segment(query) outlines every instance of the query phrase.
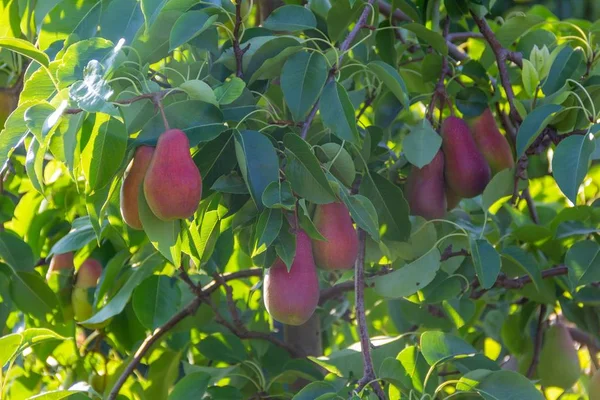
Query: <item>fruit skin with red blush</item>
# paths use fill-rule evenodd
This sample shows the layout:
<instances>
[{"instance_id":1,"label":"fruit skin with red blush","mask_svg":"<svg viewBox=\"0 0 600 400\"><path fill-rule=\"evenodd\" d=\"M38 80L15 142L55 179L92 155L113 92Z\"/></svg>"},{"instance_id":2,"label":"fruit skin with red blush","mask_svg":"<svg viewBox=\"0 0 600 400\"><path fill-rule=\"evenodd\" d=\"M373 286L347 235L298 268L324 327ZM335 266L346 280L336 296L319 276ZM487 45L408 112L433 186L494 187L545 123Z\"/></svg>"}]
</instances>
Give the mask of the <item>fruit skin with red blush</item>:
<instances>
[{"instance_id":1,"label":"fruit skin with red blush","mask_svg":"<svg viewBox=\"0 0 600 400\"><path fill-rule=\"evenodd\" d=\"M501 171L508 168L513 168L515 164L511 148L506 138L499 130L493 115L490 109L486 108L480 116L469 120L470 130L478 148L490 166L492 176Z\"/></svg>"},{"instance_id":2,"label":"fruit skin with red blush","mask_svg":"<svg viewBox=\"0 0 600 400\"><path fill-rule=\"evenodd\" d=\"M358 254L358 237L347 207L343 202L336 202L327 204L317 205L313 220L316 228L327 241L312 240L312 244L314 259L317 266L327 270L347 270L353 268Z\"/></svg>"},{"instance_id":3,"label":"fruit skin with red blush","mask_svg":"<svg viewBox=\"0 0 600 400\"><path fill-rule=\"evenodd\" d=\"M103 270L102 265L99 261L92 258L88 258L80 266L76 276L75 283L72 294L72 303L75 319L78 321L84 321L88 319L92 316L93 312L92 303L93 305L93 290L97 285Z\"/></svg>"},{"instance_id":4,"label":"fruit skin with red blush","mask_svg":"<svg viewBox=\"0 0 600 400\"><path fill-rule=\"evenodd\" d=\"M135 154L124 179L121 187L120 206L121 214L125 223L134 229L139 230L143 229L139 214L138 199L140 190L142 189L143 182L154 152L154 148L149 146L141 146L136 149Z\"/></svg>"},{"instance_id":5,"label":"fruit skin with red blush","mask_svg":"<svg viewBox=\"0 0 600 400\"><path fill-rule=\"evenodd\" d=\"M442 151L438 150L431 162L421 168L413 165L405 186L405 191L411 214L423 217L428 220L443 218L446 212L447 203L445 191L444 174L445 157Z\"/></svg>"}]
</instances>

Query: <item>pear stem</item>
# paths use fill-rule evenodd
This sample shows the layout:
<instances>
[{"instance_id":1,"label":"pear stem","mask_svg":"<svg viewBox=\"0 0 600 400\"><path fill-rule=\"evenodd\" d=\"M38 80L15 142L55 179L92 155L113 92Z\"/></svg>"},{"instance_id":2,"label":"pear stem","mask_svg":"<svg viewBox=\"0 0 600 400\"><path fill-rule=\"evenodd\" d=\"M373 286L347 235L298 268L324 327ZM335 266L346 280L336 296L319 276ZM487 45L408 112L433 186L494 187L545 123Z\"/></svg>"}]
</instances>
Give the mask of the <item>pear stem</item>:
<instances>
[{"instance_id":1,"label":"pear stem","mask_svg":"<svg viewBox=\"0 0 600 400\"><path fill-rule=\"evenodd\" d=\"M165 112L164 107L161 100L159 99L155 99L155 103L159 110L161 114L163 121L166 130L170 130L170 128Z\"/></svg>"}]
</instances>

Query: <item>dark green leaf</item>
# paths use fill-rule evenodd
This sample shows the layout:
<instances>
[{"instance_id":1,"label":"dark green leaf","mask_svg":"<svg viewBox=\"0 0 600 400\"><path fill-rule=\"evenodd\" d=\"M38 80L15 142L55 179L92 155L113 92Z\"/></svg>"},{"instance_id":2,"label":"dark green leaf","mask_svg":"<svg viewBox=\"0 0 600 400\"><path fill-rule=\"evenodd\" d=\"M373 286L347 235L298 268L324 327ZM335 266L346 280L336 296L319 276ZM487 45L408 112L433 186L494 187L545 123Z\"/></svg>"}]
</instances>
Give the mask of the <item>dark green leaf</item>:
<instances>
[{"instance_id":1,"label":"dark green leaf","mask_svg":"<svg viewBox=\"0 0 600 400\"><path fill-rule=\"evenodd\" d=\"M357 144L359 138L354 111L354 109L346 91L343 86L334 80L326 84L321 97L319 105L322 120L325 126L341 139Z\"/></svg>"},{"instance_id":2,"label":"dark green leaf","mask_svg":"<svg viewBox=\"0 0 600 400\"><path fill-rule=\"evenodd\" d=\"M554 154L552 161L552 169L553 175L560 189L573 204L576 204L577 196L579 188L585 177L588 171L592 155L596 146L595 142L590 136L586 135L573 135L561 141L556 148Z\"/></svg>"},{"instance_id":3,"label":"dark green leaf","mask_svg":"<svg viewBox=\"0 0 600 400\"><path fill-rule=\"evenodd\" d=\"M45 67L49 66L50 61L47 55L43 52L39 50L31 43L23 39L13 38L8 37L0 38L0 48L4 48L15 52L23 55L37 62Z\"/></svg>"},{"instance_id":4,"label":"dark green leaf","mask_svg":"<svg viewBox=\"0 0 600 400\"><path fill-rule=\"evenodd\" d=\"M545 104L535 109L529 114L528 114L517 132L516 147L517 157L520 157L533 142L539 134L546 126L551 119L553 114L561 110L562 106L554 104Z\"/></svg>"},{"instance_id":5,"label":"dark green leaf","mask_svg":"<svg viewBox=\"0 0 600 400\"><path fill-rule=\"evenodd\" d=\"M132 302L135 313L142 325L152 331L165 323L172 317L174 310L178 310L181 299L181 292L175 281L164 275L153 275L145 280L134 290Z\"/></svg>"},{"instance_id":6,"label":"dark green leaf","mask_svg":"<svg viewBox=\"0 0 600 400\"><path fill-rule=\"evenodd\" d=\"M380 61L374 61L369 63L367 67L376 74L378 78L382 81L386 88L391 91L402 104L402 105L407 106L409 102L408 97L408 91L404 81L397 71L390 65Z\"/></svg>"},{"instance_id":7,"label":"dark green leaf","mask_svg":"<svg viewBox=\"0 0 600 400\"><path fill-rule=\"evenodd\" d=\"M286 102L295 121L299 121L303 120L310 109L317 99L326 81L328 70L325 58L319 52L308 52L304 52L296 53L288 58L284 65L281 77L281 87Z\"/></svg>"},{"instance_id":8,"label":"dark green leaf","mask_svg":"<svg viewBox=\"0 0 600 400\"><path fill-rule=\"evenodd\" d=\"M182 14L173 26L170 35L170 51L171 51L197 36L210 27L211 27L218 17L218 14L211 15L199 10L193 10Z\"/></svg>"},{"instance_id":9,"label":"dark green leaf","mask_svg":"<svg viewBox=\"0 0 600 400\"><path fill-rule=\"evenodd\" d=\"M405 138L403 144L404 153L408 161L419 168L422 168L431 162L441 146L442 140L440 135L434 130L427 119L423 119L422 121L412 128L410 133Z\"/></svg>"},{"instance_id":10,"label":"dark green leaf","mask_svg":"<svg viewBox=\"0 0 600 400\"><path fill-rule=\"evenodd\" d=\"M317 25L316 18L312 12L305 7L294 5L285 5L275 9L263 23L262 27L275 31L286 31L293 32L316 28Z\"/></svg>"},{"instance_id":11,"label":"dark green leaf","mask_svg":"<svg viewBox=\"0 0 600 400\"><path fill-rule=\"evenodd\" d=\"M446 57L448 53L448 47L445 40L439 33L432 31L428 29L423 25L418 23L409 23L402 25L402 28L406 29L413 32L420 39L427 43L432 47Z\"/></svg>"},{"instance_id":12,"label":"dark green leaf","mask_svg":"<svg viewBox=\"0 0 600 400\"><path fill-rule=\"evenodd\" d=\"M470 247L470 252L480 284L484 289L488 289L492 287L496 281L501 268L500 256L493 246L486 239L477 239L471 240Z\"/></svg>"}]
</instances>

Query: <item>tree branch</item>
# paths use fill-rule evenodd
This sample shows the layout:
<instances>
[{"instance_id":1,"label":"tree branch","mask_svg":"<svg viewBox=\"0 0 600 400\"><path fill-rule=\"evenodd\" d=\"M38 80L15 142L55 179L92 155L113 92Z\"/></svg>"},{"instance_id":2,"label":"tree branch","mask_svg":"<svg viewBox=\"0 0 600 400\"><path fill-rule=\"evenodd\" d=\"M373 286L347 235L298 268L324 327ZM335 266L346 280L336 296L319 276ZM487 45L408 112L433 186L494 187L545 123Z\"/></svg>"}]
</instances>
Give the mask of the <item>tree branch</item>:
<instances>
[{"instance_id":1,"label":"tree branch","mask_svg":"<svg viewBox=\"0 0 600 400\"><path fill-rule=\"evenodd\" d=\"M386 396L377 380L374 369L371 354L371 344L368 331L366 317L364 299L364 268L366 240L366 233L362 229L358 228L358 256L355 265L355 283L356 305L356 315L363 359L363 377L359 380L357 391L359 392L366 386L370 384L376 394L380 400L385 400Z\"/></svg>"},{"instance_id":2,"label":"tree branch","mask_svg":"<svg viewBox=\"0 0 600 400\"><path fill-rule=\"evenodd\" d=\"M251 44L248 44L243 50L240 46L240 31L242 24L241 10L241 6L242 0L236 0L235 11L235 23L233 33L233 40L232 45L236 61L236 76L242 79L243 75L243 56L248 50Z\"/></svg>"},{"instance_id":3,"label":"tree branch","mask_svg":"<svg viewBox=\"0 0 600 400\"><path fill-rule=\"evenodd\" d=\"M538 320L534 342L534 346L532 359L527 371L526 376L531 379L533 376L539 361L540 354L542 346L543 332L543 324L546 312L546 304L541 304L540 308Z\"/></svg>"},{"instance_id":4,"label":"tree branch","mask_svg":"<svg viewBox=\"0 0 600 400\"><path fill-rule=\"evenodd\" d=\"M149 349L155 343L165 334L185 318L192 315L196 312L202 301L198 296L183 309L176 314L163 325L155 330L151 335L147 337L135 353L133 358L118 379L107 397L108 400L114 400L116 398L127 379L133 372Z\"/></svg>"}]
</instances>

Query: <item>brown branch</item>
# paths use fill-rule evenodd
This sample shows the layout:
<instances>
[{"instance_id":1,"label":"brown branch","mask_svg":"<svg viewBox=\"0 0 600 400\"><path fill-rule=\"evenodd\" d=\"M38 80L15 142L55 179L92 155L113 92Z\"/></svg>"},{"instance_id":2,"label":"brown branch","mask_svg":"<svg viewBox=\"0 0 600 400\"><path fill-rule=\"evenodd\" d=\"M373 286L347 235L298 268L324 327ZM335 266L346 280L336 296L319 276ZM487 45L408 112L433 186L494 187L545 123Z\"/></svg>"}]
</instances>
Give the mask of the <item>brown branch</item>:
<instances>
[{"instance_id":1,"label":"brown branch","mask_svg":"<svg viewBox=\"0 0 600 400\"><path fill-rule=\"evenodd\" d=\"M368 108L373 102L375 99L375 95L370 93L367 93L363 105L356 116L357 120L361 118L361 117Z\"/></svg>"},{"instance_id":2,"label":"brown branch","mask_svg":"<svg viewBox=\"0 0 600 400\"><path fill-rule=\"evenodd\" d=\"M128 378L133 372L144 356L154 343L156 343L160 338L181 321L187 317L192 315L196 312L202 301L202 298L196 297L183 309L176 314L163 325L155 330L151 335L147 337L135 353L133 358L120 376L111 390L107 398L109 400L114 400L118 395L120 390Z\"/></svg>"},{"instance_id":3,"label":"brown branch","mask_svg":"<svg viewBox=\"0 0 600 400\"><path fill-rule=\"evenodd\" d=\"M334 80L339 67L342 63L345 52L349 49L359 32L366 24L368 18L370 14L371 8L375 0L368 0L368 1L360 15L358 20L353 28L349 33L340 46L340 53L339 58L330 70L327 80L325 84L326 85ZM303 123L302 129L300 135L303 139L305 139L318 110L320 99L317 99L307 117Z\"/></svg>"},{"instance_id":4,"label":"brown branch","mask_svg":"<svg viewBox=\"0 0 600 400\"><path fill-rule=\"evenodd\" d=\"M535 224L539 224L540 223L538 215L536 206L531 196L530 192L528 188L525 188L522 193L522 197L526 200L527 206L532 220Z\"/></svg>"},{"instance_id":5,"label":"brown branch","mask_svg":"<svg viewBox=\"0 0 600 400\"><path fill-rule=\"evenodd\" d=\"M471 254L465 249L464 248L454 252L452 250L453 247L451 243L445 249L442 253L440 258L440 262L446 261L447 260L453 257L460 256L468 256Z\"/></svg>"},{"instance_id":6,"label":"brown branch","mask_svg":"<svg viewBox=\"0 0 600 400\"><path fill-rule=\"evenodd\" d=\"M518 65L522 66L522 60L520 60L520 54L512 52L503 47L495 35L485 18L481 18L475 13L471 11L471 14L480 31L490 46L495 56L497 62L501 83L505 91L510 108L510 114L513 121L519 122L521 119L515 106L514 101L515 96L513 91L508 72L506 61L513 61Z\"/></svg>"},{"instance_id":7,"label":"brown branch","mask_svg":"<svg viewBox=\"0 0 600 400\"><path fill-rule=\"evenodd\" d=\"M533 376L539 361L540 354L542 346L543 332L543 324L546 312L546 304L541 304L540 308L538 320L534 342L534 347L532 359L527 371L526 376L531 379Z\"/></svg>"},{"instance_id":8,"label":"brown branch","mask_svg":"<svg viewBox=\"0 0 600 400\"><path fill-rule=\"evenodd\" d=\"M356 320L357 320L361 346L361 351L363 359L363 376L358 382L358 386L357 391L360 392L365 386L370 385L380 400L385 400L386 396L376 378L371 353L371 344L368 331L366 317L364 299L364 270L366 239L366 232L358 227L358 256L355 265L355 284L356 306Z\"/></svg>"},{"instance_id":9,"label":"brown branch","mask_svg":"<svg viewBox=\"0 0 600 400\"><path fill-rule=\"evenodd\" d=\"M471 38L483 38L482 34L478 32L455 32L457 33L452 33L448 34L447 39L448 41L452 42L459 41L463 41L467 40Z\"/></svg>"},{"instance_id":10,"label":"brown branch","mask_svg":"<svg viewBox=\"0 0 600 400\"><path fill-rule=\"evenodd\" d=\"M232 45L236 61L236 76L242 79L243 75L243 55L247 52L250 47L250 42L243 50L240 46L240 31L242 24L241 10L241 6L242 0L236 0L235 13L235 23L233 33L233 41Z\"/></svg>"}]
</instances>

